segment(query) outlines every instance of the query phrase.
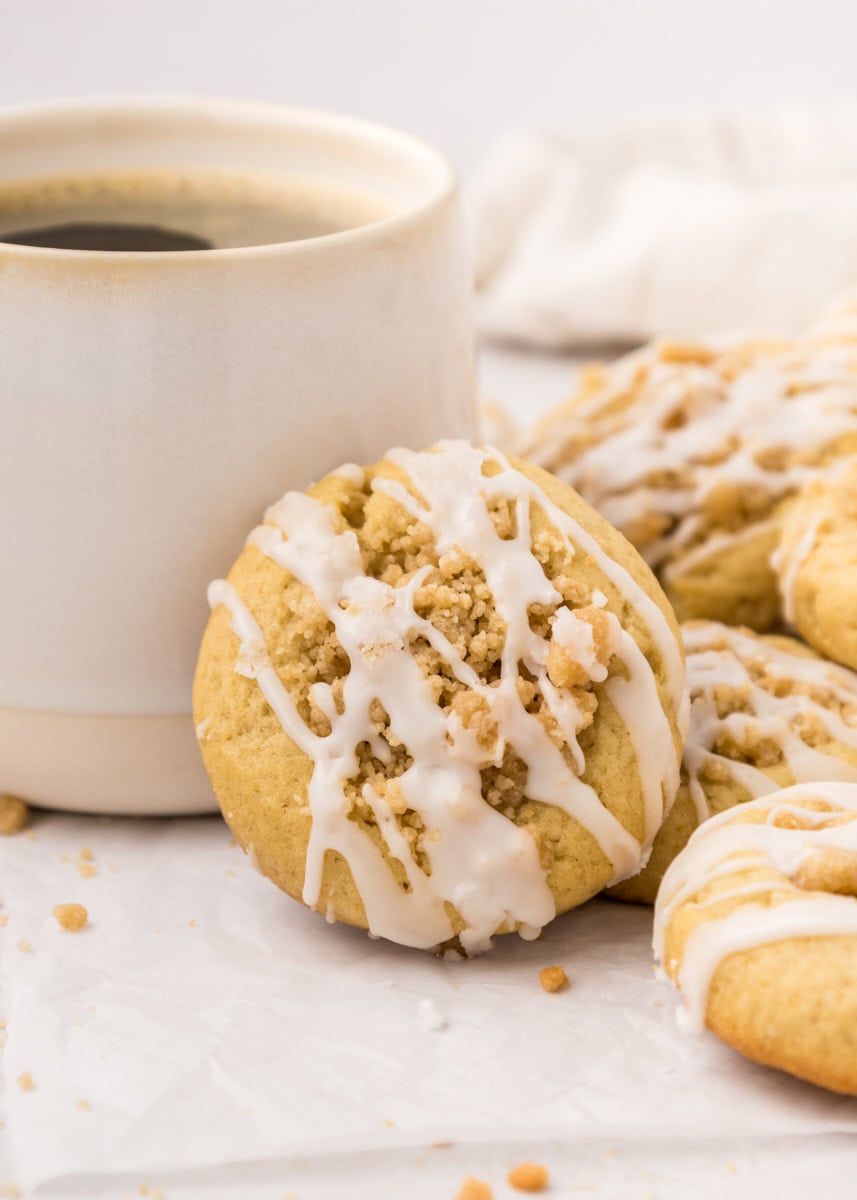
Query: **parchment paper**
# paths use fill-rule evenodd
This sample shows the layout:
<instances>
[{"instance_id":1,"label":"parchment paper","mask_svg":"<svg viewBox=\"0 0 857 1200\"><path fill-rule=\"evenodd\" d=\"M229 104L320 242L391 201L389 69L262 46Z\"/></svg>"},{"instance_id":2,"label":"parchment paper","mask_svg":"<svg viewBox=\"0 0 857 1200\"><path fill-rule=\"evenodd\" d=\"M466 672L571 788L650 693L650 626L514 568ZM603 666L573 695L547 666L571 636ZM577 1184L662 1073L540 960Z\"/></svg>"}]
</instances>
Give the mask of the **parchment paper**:
<instances>
[{"instance_id":1,"label":"parchment paper","mask_svg":"<svg viewBox=\"0 0 857 1200\"><path fill-rule=\"evenodd\" d=\"M2 1060L0 1183L40 1197L157 1195L283 1197L452 1197L467 1173L494 1180L495 1196L513 1195L501 1181L521 1157L535 1157L553 1169L556 1192L655 1198L688 1195L687 1178L696 1179L693 1195L738 1195L742 1182L758 1194L758 1171L782 1171L786 1180L837 1178L857 1157L857 1105L746 1062L710 1036L688 1040L675 1028L676 993L652 974L649 911L598 900L554 922L537 943L501 937L490 954L472 962L450 963L371 939L302 909L254 871L218 819L136 821L42 815L27 834L0 840L0 900L9 924L0 929L0 1014L7 1022ZM56 903L84 902L91 925L78 934L62 931L50 914ZM554 962L566 966L569 990L550 996L538 984L538 970ZM91 849L96 875L82 879L80 850ZM25 1071L36 1085L25 1093L15 1081Z\"/></svg>"}]
</instances>

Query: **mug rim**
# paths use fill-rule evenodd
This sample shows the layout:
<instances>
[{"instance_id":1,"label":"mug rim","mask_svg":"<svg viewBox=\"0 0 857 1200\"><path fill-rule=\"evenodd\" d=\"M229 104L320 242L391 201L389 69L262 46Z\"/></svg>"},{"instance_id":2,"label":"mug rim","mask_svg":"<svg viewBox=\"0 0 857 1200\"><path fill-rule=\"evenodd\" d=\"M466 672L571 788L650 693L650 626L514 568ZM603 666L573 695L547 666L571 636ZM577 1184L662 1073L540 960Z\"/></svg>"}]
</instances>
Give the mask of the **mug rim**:
<instances>
[{"instance_id":1,"label":"mug rim","mask_svg":"<svg viewBox=\"0 0 857 1200\"><path fill-rule=\"evenodd\" d=\"M412 157L412 161L433 171L436 177L422 200L365 224L296 240L265 243L256 245L184 250L132 251L97 250L39 246L0 241L0 255L94 263L112 262L150 264L167 261L177 264L248 257L279 255L298 258L323 252L329 246L343 247L384 241L390 233L403 232L457 197L459 189L457 174L449 159L429 142L396 127L333 110L255 100L180 93L129 93L51 99L0 106L0 135L8 124L33 122L65 115L110 114L122 117L168 115L172 110L188 117L257 119L259 126L294 128L340 134Z\"/></svg>"}]
</instances>

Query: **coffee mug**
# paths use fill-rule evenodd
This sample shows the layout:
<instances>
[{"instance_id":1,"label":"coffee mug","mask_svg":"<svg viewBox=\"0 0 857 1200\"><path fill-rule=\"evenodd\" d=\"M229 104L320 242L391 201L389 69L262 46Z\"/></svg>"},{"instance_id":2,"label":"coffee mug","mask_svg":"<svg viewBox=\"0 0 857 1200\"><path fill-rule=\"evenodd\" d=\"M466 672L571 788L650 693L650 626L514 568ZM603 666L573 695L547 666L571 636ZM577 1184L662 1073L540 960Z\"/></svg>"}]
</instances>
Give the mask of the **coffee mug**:
<instances>
[{"instance_id":1,"label":"coffee mug","mask_svg":"<svg viewBox=\"0 0 857 1200\"><path fill-rule=\"evenodd\" d=\"M44 806L90 812L159 814L207 811L215 806L198 754L190 713L190 690L197 647L206 616L206 584L226 570L265 507L288 488L302 488L342 461L372 462L391 445L425 446L442 436L473 436L475 419L470 284L456 180L440 154L406 135L346 117L250 103L147 97L17 107L0 112L0 216L5 194L27 210L17 223L35 222L26 205L88 191L88 179L158 181L186 198L190 179L198 178L202 213L210 180L220 195L256 182L276 209L276 195L300 195L304 211L332 205L335 220L285 241L207 249L80 249L41 244L31 231L0 247L0 789ZM99 218L124 213L108 185ZM366 211L349 224L349 205L359 195Z\"/></svg>"}]
</instances>

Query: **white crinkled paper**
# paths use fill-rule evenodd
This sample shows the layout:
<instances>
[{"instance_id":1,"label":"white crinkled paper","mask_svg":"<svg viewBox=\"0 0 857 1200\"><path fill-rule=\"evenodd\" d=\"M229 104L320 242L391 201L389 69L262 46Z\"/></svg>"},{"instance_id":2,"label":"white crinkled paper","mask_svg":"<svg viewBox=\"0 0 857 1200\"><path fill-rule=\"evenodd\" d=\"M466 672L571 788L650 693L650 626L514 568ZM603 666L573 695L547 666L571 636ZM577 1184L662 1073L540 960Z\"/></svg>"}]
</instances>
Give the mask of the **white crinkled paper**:
<instances>
[{"instance_id":1,"label":"white crinkled paper","mask_svg":"<svg viewBox=\"0 0 857 1200\"><path fill-rule=\"evenodd\" d=\"M694 1195L738 1195L783 1171L788 1180L833 1178L857 1147L857 1101L839 1098L746 1062L708 1035L699 1041L680 1036L675 1023L676 993L654 977L649 949L651 912L599 900L554 922L538 943L503 937L484 958L455 964L377 941L303 910L255 872L218 819L112 821L43 814L28 835L0 840L0 901L9 923L0 930L0 1015L8 1022L2 1057L0 1180L37 1197L133 1196L140 1187L163 1188L165 1197L235 1196L282 1200L292 1188L301 1200L353 1197L452 1197L467 1173L493 1180L497 1197L512 1195L501 1181L515 1160L533 1156L552 1168L558 1191L658 1198L687 1195L688 1177L695 1180ZM56 902L84 902L92 924L80 934L62 932L50 914ZM569 990L550 996L539 987L538 970L554 962L566 966ZM92 849L97 875L82 880L76 864L81 847ZM22 1071L33 1074L35 1090L23 1093L15 1082Z\"/></svg>"}]
</instances>

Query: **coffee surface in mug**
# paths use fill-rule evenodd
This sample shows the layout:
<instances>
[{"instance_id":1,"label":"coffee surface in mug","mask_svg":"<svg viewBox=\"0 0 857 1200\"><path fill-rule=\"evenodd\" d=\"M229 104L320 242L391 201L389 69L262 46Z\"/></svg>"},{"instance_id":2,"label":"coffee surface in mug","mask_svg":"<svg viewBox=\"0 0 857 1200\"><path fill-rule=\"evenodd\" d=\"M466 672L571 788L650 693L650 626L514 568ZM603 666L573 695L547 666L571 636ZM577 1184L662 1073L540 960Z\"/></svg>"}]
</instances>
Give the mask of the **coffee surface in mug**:
<instances>
[{"instance_id":1,"label":"coffee surface in mug","mask_svg":"<svg viewBox=\"0 0 857 1200\"><path fill-rule=\"evenodd\" d=\"M388 216L391 210L373 194L313 180L267 174L155 170L72 175L0 183L0 243L67 249L103 251L173 251L233 248L304 240L363 226Z\"/></svg>"}]
</instances>

